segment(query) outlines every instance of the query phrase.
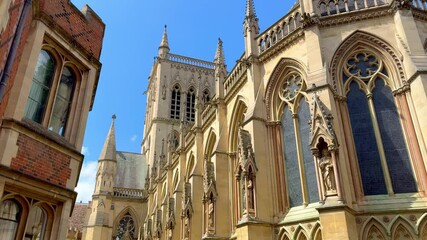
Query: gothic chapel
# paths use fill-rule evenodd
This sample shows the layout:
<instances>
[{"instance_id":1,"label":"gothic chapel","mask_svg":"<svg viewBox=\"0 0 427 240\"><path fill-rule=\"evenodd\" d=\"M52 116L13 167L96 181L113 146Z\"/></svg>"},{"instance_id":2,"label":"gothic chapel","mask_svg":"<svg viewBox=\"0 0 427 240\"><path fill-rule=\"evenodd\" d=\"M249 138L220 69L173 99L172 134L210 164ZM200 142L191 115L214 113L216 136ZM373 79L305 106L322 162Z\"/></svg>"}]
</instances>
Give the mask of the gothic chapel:
<instances>
[{"instance_id":1,"label":"gothic chapel","mask_svg":"<svg viewBox=\"0 0 427 240\"><path fill-rule=\"evenodd\" d=\"M230 72L226 70L223 43L220 39L213 63L170 53L166 28L150 75L141 156L133 156L145 162L138 165L139 172L145 172L138 186L114 185L113 174L119 169L115 149L113 124L100 160L95 193L89 209L90 215L84 239L199 239L304 240L427 239L427 54L427 9L425 0L299 0L288 13L267 29L260 31L253 0L247 0L243 26L245 51Z\"/></svg>"}]
</instances>

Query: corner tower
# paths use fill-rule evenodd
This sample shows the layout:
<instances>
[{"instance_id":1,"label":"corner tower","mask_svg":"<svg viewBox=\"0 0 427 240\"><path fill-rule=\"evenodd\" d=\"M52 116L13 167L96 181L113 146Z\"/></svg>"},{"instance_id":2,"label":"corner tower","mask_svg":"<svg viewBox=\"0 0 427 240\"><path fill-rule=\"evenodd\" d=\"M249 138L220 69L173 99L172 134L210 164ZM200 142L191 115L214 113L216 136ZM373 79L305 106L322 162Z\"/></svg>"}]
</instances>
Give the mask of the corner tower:
<instances>
[{"instance_id":1,"label":"corner tower","mask_svg":"<svg viewBox=\"0 0 427 240\"><path fill-rule=\"evenodd\" d=\"M114 122L117 116L113 115L112 118L112 123L99 158L98 163L98 168L96 178L96 183L94 193L92 197L91 207L93 210L89 216L89 218L86 230L86 239L109 239L112 235L113 220L112 207L111 208L113 195L114 181L116 174L116 167L117 163L116 154L116 146Z\"/></svg>"}]
</instances>

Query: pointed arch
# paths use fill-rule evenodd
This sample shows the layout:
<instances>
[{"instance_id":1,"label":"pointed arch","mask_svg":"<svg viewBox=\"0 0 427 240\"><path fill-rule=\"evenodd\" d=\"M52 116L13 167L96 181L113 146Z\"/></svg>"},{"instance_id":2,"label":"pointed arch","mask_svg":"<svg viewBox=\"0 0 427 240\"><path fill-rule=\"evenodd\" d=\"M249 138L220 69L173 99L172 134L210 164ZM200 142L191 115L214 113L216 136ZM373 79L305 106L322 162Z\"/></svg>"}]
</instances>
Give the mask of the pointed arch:
<instances>
[{"instance_id":1,"label":"pointed arch","mask_svg":"<svg viewBox=\"0 0 427 240\"><path fill-rule=\"evenodd\" d=\"M212 127L209 131L206 140L207 138L206 144L204 150L205 148L204 156L210 157L215 150L216 150L215 148L217 140L216 134L214 129Z\"/></svg>"},{"instance_id":2,"label":"pointed arch","mask_svg":"<svg viewBox=\"0 0 427 240\"><path fill-rule=\"evenodd\" d=\"M179 170L177 169L174 173L173 175L172 190L173 193L178 190L179 182Z\"/></svg>"},{"instance_id":3,"label":"pointed arch","mask_svg":"<svg viewBox=\"0 0 427 240\"><path fill-rule=\"evenodd\" d=\"M290 240L291 238L289 234L285 229L286 228L281 228L278 235L278 239L281 240Z\"/></svg>"},{"instance_id":4,"label":"pointed arch","mask_svg":"<svg viewBox=\"0 0 427 240\"><path fill-rule=\"evenodd\" d=\"M130 207L132 206L127 206L116 216L113 225L113 236L114 238L118 235L122 236L128 232L128 234L132 234L135 240L138 235L138 230L140 229L139 226L141 226L139 218L137 217L138 215L134 208Z\"/></svg>"},{"instance_id":5,"label":"pointed arch","mask_svg":"<svg viewBox=\"0 0 427 240\"><path fill-rule=\"evenodd\" d=\"M7 194L1 199L0 204L0 208L2 208L2 204L8 203L10 204L14 204L17 208L18 213L17 216L18 216L15 220L17 224L16 226L15 233L12 233L15 235L15 239L22 239L25 231L26 225L26 221L28 217L30 210L30 204L28 200L24 197L18 194Z\"/></svg>"},{"instance_id":6,"label":"pointed arch","mask_svg":"<svg viewBox=\"0 0 427 240\"><path fill-rule=\"evenodd\" d=\"M170 113L170 118L173 119L180 119L181 109L181 86L177 83L176 83L171 90L172 94L171 94Z\"/></svg>"},{"instance_id":7,"label":"pointed arch","mask_svg":"<svg viewBox=\"0 0 427 240\"><path fill-rule=\"evenodd\" d=\"M340 82L341 74L340 74L344 63L342 60L357 49L368 49L376 54L379 58L383 59L386 67L390 72L390 79L394 79L392 89L394 90L402 86L406 79L403 67L402 59L402 55L387 42L383 39L370 33L358 30L349 35L337 48L332 58L329 71L330 71L332 79L332 85L335 91L341 95L344 95L343 89Z\"/></svg>"},{"instance_id":8,"label":"pointed arch","mask_svg":"<svg viewBox=\"0 0 427 240\"><path fill-rule=\"evenodd\" d=\"M312 228L311 233L311 238L309 239L318 240L322 240L322 235L320 222L318 221L317 221Z\"/></svg>"},{"instance_id":9,"label":"pointed arch","mask_svg":"<svg viewBox=\"0 0 427 240\"><path fill-rule=\"evenodd\" d=\"M386 232L386 227L375 217L371 217L364 223L361 229L362 230L361 234L362 238L361 239L383 240L386 240L387 233Z\"/></svg>"},{"instance_id":10,"label":"pointed arch","mask_svg":"<svg viewBox=\"0 0 427 240\"><path fill-rule=\"evenodd\" d=\"M243 122L244 120L244 116L248 108L246 102L248 101L242 96L238 96L231 115L232 117L229 126L230 126L229 131L230 132L229 139L229 152L233 153L237 152L238 140L238 130L240 126Z\"/></svg>"},{"instance_id":11,"label":"pointed arch","mask_svg":"<svg viewBox=\"0 0 427 240\"><path fill-rule=\"evenodd\" d=\"M416 230L412 224L405 218L401 216L397 216L390 222L389 227L386 231L391 234L393 240L394 239L402 239L403 236L406 236L408 240L412 240L416 239Z\"/></svg>"},{"instance_id":12,"label":"pointed arch","mask_svg":"<svg viewBox=\"0 0 427 240\"><path fill-rule=\"evenodd\" d=\"M420 218L417 223L418 229L418 233L420 237L420 239L427 239L427 213L424 213Z\"/></svg>"},{"instance_id":13,"label":"pointed arch","mask_svg":"<svg viewBox=\"0 0 427 240\"><path fill-rule=\"evenodd\" d=\"M310 236L306 233L309 232L300 224L299 224L296 229L294 234L294 238L292 239L301 240L306 240L310 239L307 237Z\"/></svg>"},{"instance_id":14,"label":"pointed arch","mask_svg":"<svg viewBox=\"0 0 427 240\"><path fill-rule=\"evenodd\" d=\"M282 58L278 63L274 69L268 81L265 93L266 98L267 118L270 121L280 121L280 117L284 107L283 102L279 97L279 91L283 88L279 87L283 80L289 73L294 72L300 75L303 81L306 79L306 75L307 69L305 65L301 62L297 60L290 58Z\"/></svg>"},{"instance_id":15,"label":"pointed arch","mask_svg":"<svg viewBox=\"0 0 427 240\"><path fill-rule=\"evenodd\" d=\"M185 178L185 182L188 182L191 175L194 169L195 165L195 159L194 154L195 153L191 152L187 162L186 169Z\"/></svg>"}]
</instances>

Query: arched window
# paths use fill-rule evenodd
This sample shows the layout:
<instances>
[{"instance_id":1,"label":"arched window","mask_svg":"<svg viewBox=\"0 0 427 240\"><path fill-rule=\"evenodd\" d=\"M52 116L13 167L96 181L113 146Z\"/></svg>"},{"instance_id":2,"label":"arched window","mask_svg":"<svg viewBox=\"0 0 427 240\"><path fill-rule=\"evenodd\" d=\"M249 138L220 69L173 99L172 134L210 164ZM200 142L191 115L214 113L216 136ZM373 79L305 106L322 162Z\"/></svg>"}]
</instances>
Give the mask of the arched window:
<instances>
[{"instance_id":1,"label":"arched window","mask_svg":"<svg viewBox=\"0 0 427 240\"><path fill-rule=\"evenodd\" d=\"M399 116L390 86L392 85L387 68L383 60L378 57L375 53L367 49L359 49L346 58L342 73L344 91L347 95L347 105L360 172L364 194L369 195L416 192L417 188Z\"/></svg>"},{"instance_id":2,"label":"arched window","mask_svg":"<svg viewBox=\"0 0 427 240\"><path fill-rule=\"evenodd\" d=\"M51 120L49 126L49 130L53 131L62 135L64 134L67 121L70 109L76 78L76 77L73 71L70 67L64 67L60 80L53 109Z\"/></svg>"},{"instance_id":3,"label":"arched window","mask_svg":"<svg viewBox=\"0 0 427 240\"><path fill-rule=\"evenodd\" d=\"M45 233L47 221L47 216L45 211L41 208L37 206L35 206L30 212L27 222L27 225L25 233L25 237L31 239L35 239L40 240L45 239Z\"/></svg>"},{"instance_id":4,"label":"arched window","mask_svg":"<svg viewBox=\"0 0 427 240\"><path fill-rule=\"evenodd\" d=\"M40 54L39 54L31 87L25 111L25 116L33 121L38 123L42 123L45 112L49 98L49 95L55 71L56 64L51 54L44 50L41 50Z\"/></svg>"},{"instance_id":5,"label":"arched window","mask_svg":"<svg viewBox=\"0 0 427 240\"><path fill-rule=\"evenodd\" d=\"M63 66L63 62L55 60L53 52L49 52L46 50L41 50L37 62L25 110L24 116L33 121L47 127L50 130L64 137L68 118L69 120L70 111L73 100L73 96L78 77L78 71L74 71L70 66Z\"/></svg>"},{"instance_id":6,"label":"arched window","mask_svg":"<svg viewBox=\"0 0 427 240\"><path fill-rule=\"evenodd\" d=\"M318 202L319 198L315 166L312 154L311 155L309 144L309 136L310 132L309 125L310 115L309 106L305 99L304 92L306 86L300 74L294 71L288 71L285 76L284 81L279 92L280 99L286 103L281 119L283 143L284 161L286 180L289 199L289 206L292 207L310 203Z\"/></svg>"},{"instance_id":7,"label":"arched window","mask_svg":"<svg viewBox=\"0 0 427 240\"><path fill-rule=\"evenodd\" d=\"M202 94L202 102L205 103L209 102L210 100L210 94L208 89L205 89Z\"/></svg>"},{"instance_id":8,"label":"arched window","mask_svg":"<svg viewBox=\"0 0 427 240\"><path fill-rule=\"evenodd\" d=\"M186 120L190 122L194 122L195 120L195 93L194 88L190 88L188 92L187 93L186 111Z\"/></svg>"},{"instance_id":9,"label":"arched window","mask_svg":"<svg viewBox=\"0 0 427 240\"><path fill-rule=\"evenodd\" d=\"M171 106L170 117L173 119L180 119L180 108L181 96L180 89L178 85L175 85L175 86L172 91Z\"/></svg>"},{"instance_id":10,"label":"arched window","mask_svg":"<svg viewBox=\"0 0 427 240\"><path fill-rule=\"evenodd\" d=\"M128 211L122 218L120 221L118 226L116 230L116 240L131 240L136 239L135 230L135 223L130 213Z\"/></svg>"},{"instance_id":11,"label":"arched window","mask_svg":"<svg viewBox=\"0 0 427 240\"><path fill-rule=\"evenodd\" d=\"M21 210L19 206L15 201L11 200L6 200L0 203L0 239L8 240L12 240L16 238L15 237L18 225L20 218Z\"/></svg>"}]
</instances>

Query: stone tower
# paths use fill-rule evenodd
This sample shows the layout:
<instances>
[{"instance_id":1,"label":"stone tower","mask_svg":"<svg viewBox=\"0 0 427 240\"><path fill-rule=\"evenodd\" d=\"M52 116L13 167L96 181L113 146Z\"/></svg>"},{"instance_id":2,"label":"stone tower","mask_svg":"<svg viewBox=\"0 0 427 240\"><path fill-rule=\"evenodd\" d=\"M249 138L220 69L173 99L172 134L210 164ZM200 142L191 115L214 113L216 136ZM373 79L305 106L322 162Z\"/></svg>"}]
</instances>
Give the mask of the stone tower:
<instances>
[{"instance_id":1,"label":"stone tower","mask_svg":"<svg viewBox=\"0 0 427 240\"><path fill-rule=\"evenodd\" d=\"M112 201L114 184L114 180L116 176L116 166L117 162L116 157L116 147L115 134L114 121L116 117L114 114L112 118L112 123L99 158L98 163L98 168L96 176L96 183L94 193L92 197L92 212L90 213L86 230L88 236L92 236L95 239L107 239L112 236L113 218L111 210L112 208Z\"/></svg>"}]
</instances>

